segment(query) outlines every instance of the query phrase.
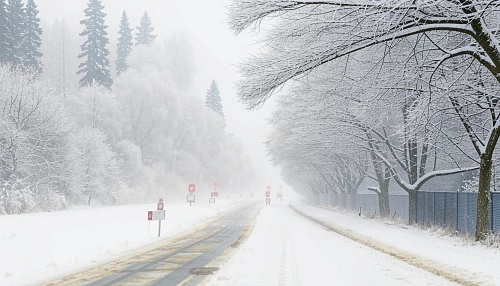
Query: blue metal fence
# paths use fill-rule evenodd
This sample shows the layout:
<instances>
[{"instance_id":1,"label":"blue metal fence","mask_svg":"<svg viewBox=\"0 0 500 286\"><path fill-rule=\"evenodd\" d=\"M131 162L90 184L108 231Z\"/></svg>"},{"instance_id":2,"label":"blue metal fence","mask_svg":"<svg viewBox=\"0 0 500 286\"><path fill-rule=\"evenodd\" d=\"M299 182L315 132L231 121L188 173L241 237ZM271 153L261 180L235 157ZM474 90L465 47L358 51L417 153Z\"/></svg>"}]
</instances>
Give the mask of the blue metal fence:
<instances>
[{"instance_id":1,"label":"blue metal fence","mask_svg":"<svg viewBox=\"0 0 500 286\"><path fill-rule=\"evenodd\" d=\"M437 225L461 232L473 234L475 230L477 205L477 193L442 192L437 192L419 191L417 194L417 223L422 224L430 224Z\"/></svg>"},{"instance_id":2,"label":"blue metal fence","mask_svg":"<svg viewBox=\"0 0 500 286\"><path fill-rule=\"evenodd\" d=\"M500 193L492 193L491 208L491 216L490 214L491 222L491 227L492 231L500 233Z\"/></svg>"},{"instance_id":3,"label":"blue metal fence","mask_svg":"<svg viewBox=\"0 0 500 286\"><path fill-rule=\"evenodd\" d=\"M474 235L476 223L477 203L477 193L451 192L439 192L419 191L417 194L417 223L424 225L436 225L463 233ZM329 193L310 197L310 203L321 206L333 207L334 206L357 211L361 210L364 215L376 214L380 214L377 194L343 194ZM409 214L408 213L408 195L390 195L389 199L391 215L404 221L408 221ZM491 193L490 216L490 229L494 232L500 232L500 192Z\"/></svg>"},{"instance_id":4,"label":"blue metal fence","mask_svg":"<svg viewBox=\"0 0 500 286\"><path fill-rule=\"evenodd\" d=\"M431 192L421 191L417 193L417 223L422 224L432 224L450 228L459 232L473 235L475 232L477 208L477 193L445 192ZM489 229L494 232L500 232L500 193L491 193L490 202L490 216Z\"/></svg>"}]
</instances>

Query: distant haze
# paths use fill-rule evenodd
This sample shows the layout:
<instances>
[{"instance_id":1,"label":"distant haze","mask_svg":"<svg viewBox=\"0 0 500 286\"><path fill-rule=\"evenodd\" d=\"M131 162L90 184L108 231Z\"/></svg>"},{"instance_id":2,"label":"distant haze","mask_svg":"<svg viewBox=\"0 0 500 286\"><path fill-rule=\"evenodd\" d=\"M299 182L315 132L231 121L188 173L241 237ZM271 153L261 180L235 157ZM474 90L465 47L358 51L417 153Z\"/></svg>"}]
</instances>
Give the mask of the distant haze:
<instances>
[{"instance_id":1,"label":"distant haze","mask_svg":"<svg viewBox=\"0 0 500 286\"><path fill-rule=\"evenodd\" d=\"M245 147L247 154L264 176L261 182L257 182L253 189L259 185L264 193L263 185L269 184L273 186L273 190L277 190L282 183L276 168L270 166L263 142L267 140L268 128L265 118L269 117L273 102L269 102L260 110L248 112L237 100L235 88L235 83L238 79L237 69L236 65L241 62L243 58L255 52L258 47L244 34L235 36L226 22L226 7L229 1L223 0L168 1L162 0L141 0L109 1L102 0L107 15L104 23L108 26L112 68L114 65L117 33L122 12L126 11L132 28L138 26L141 17L146 10L149 15L157 37L156 41L160 43L176 34L182 34L192 46L193 55L197 64L194 85L191 90L203 100L210 83L214 78L219 86L227 127L227 134L233 134L241 140ZM78 22L84 18L83 10L87 7L88 0L37 0L42 26L50 26L54 20L63 20L73 30L81 32L84 27Z\"/></svg>"}]
</instances>

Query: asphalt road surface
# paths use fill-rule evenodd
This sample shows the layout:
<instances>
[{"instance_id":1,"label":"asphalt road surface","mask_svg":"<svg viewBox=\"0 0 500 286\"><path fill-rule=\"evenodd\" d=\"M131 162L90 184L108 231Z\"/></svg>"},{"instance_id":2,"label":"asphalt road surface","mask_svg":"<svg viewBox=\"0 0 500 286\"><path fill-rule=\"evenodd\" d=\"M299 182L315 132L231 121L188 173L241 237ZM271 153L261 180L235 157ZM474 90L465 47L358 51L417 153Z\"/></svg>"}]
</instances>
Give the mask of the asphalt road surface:
<instances>
[{"instance_id":1,"label":"asphalt road surface","mask_svg":"<svg viewBox=\"0 0 500 286\"><path fill-rule=\"evenodd\" d=\"M114 285L195 285L200 283L209 275L218 270L219 265L231 252L249 233L258 212L262 208L262 204L251 203L239 206L230 212L210 221L206 225L180 237L168 239L149 248L140 250L132 256L108 263L99 267L82 271L53 282L47 285L87 285L91 286Z\"/></svg>"}]
</instances>

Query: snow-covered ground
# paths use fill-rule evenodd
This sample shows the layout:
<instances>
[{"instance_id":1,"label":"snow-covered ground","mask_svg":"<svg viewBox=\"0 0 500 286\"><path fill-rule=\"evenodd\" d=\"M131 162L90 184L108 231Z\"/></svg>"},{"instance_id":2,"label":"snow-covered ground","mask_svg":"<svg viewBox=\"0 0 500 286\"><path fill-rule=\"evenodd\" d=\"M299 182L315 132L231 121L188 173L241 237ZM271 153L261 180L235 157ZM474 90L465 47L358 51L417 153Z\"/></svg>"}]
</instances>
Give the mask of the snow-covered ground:
<instances>
[{"instance_id":1,"label":"snow-covered ground","mask_svg":"<svg viewBox=\"0 0 500 286\"><path fill-rule=\"evenodd\" d=\"M311 223L286 206L288 202L264 207L256 220L256 224L251 235L215 275L209 277L208 285L455 285L449 281L355 242ZM147 211L156 209L156 205L142 205L98 208L82 208L61 212L5 216L0 216L0 285L36 285L63 275L96 265L123 255L135 248L157 242L158 222L147 222ZM467 279L482 285L500 285L500 249L489 248L455 238L444 236L435 231L425 231L405 225L364 218L356 215L333 212L297 203L293 203L298 209L309 215L349 231L361 234L371 240L403 250L406 255L413 253L417 262L420 258L426 263L434 262L445 270L455 271ZM226 200L220 200L209 208L207 204L165 204L166 219L162 224L162 238L178 234L233 207L238 202Z\"/></svg>"},{"instance_id":2,"label":"snow-covered ground","mask_svg":"<svg viewBox=\"0 0 500 286\"><path fill-rule=\"evenodd\" d=\"M258 218L253 232L246 242L210 280L207 285L405 285L500 285L500 249L487 247L455 237L444 236L438 231L427 231L403 224L360 217L356 214L335 212L295 202L294 206L302 212L354 237L391 254L381 253L332 231L323 228L298 215L286 205L273 205L262 210ZM416 264L425 267L434 268L441 275L450 277L461 283L455 283L414 266ZM412 262L413 265L394 258L394 255Z\"/></svg>"},{"instance_id":3,"label":"snow-covered ground","mask_svg":"<svg viewBox=\"0 0 500 286\"><path fill-rule=\"evenodd\" d=\"M68 211L0 216L0 285L39 285L46 281L87 268L91 267L124 255L136 248L156 242L160 239L178 234L189 229L205 220L216 216L222 212L234 206L237 202L226 200L218 200L216 204L194 203L191 208L188 204L165 204L166 217L161 226L161 238L158 238L158 221L147 221L147 211L156 210L156 204L94 208L86 207L74 208Z\"/></svg>"}]
</instances>

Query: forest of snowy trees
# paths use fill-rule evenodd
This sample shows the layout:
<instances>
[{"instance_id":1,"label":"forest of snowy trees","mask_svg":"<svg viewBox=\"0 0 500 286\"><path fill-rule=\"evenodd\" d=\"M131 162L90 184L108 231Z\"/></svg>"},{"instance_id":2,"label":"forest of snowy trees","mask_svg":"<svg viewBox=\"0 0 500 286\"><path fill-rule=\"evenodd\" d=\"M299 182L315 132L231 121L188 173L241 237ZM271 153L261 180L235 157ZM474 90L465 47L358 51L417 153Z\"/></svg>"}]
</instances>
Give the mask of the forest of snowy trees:
<instances>
[{"instance_id":1,"label":"forest of snowy trees","mask_svg":"<svg viewBox=\"0 0 500 286\"><path fill-rule=\"evenodd\" d=\"M500 1L413 1L399 0L377 1L296 1L234 0L229 8L231 28L238 33L248 29L265 32L262 41L265 51L245 61L240 67L243 76L239 84L239 97L250 108L256 108L277 92L282 94L272 121L274 130L267 145L276 165L281 165L287 183L306 193L330 192L355 193L362 180L368 177L376 181L370 189L378 194L383 214L388 215L388 185L390 181L397 183L409 196L410 222L414 222L416 213L416 193L426 181L444 175L475 170L479 173L476 188L478 193L476 239L481 241L488 233L490 194L498 178L498 151L496 147L500 132L500 12Z\"/></svg>"},{"instance_id":2,"label":"forest of snowy trees","mask_svg":"<svg viewBox=\"0 0 500 286\"><path fill-rule=\"evenodd\" d=\"M100 0L89 0L78 31L58 19L50 26L41 27L35 0L0 0L0 214L5 214L62 209L73 204L117 204L146 201L163 197L165 201L183 199L189 183L198 183L198 190L209 189L214 181L220 181L226 190L237 190L254 178L255 172L249 158L244 156L243 146L235 137L226 135L224 119L205 106L202 96L192 94L189 87L194 81L194 65L188 42L175 36L161 35L167 39L160 43L153 27L154 20L145 12L137 26L133 27L124 10L120 23L107 23L106 9ZM107 33L108 25L117 25L118 36ZM176 68L180 62L183 68Z\"/></svg>"}]
</instances>

